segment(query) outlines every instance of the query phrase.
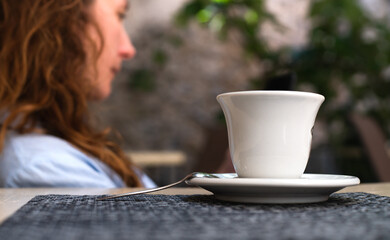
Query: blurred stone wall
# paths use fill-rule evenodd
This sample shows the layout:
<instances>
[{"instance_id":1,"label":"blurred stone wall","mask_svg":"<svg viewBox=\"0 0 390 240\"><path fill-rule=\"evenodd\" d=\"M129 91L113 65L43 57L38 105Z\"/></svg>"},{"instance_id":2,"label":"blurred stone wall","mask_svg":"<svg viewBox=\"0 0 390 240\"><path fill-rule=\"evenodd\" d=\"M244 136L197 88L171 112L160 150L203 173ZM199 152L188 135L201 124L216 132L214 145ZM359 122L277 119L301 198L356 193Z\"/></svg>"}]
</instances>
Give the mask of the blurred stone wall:
<instances>
[{"instance_id":1,"label":"blurred stone wall","mask_svg":"<svg viewBox=\"0 0 390 240\"><path fill-rule=\"evenodd\" d=\"M248 89L248 79L258 76L261 71L260 65L256 62L249 59L244 59L239 45L233 41L222 42L210 31L202 28L196 24L191 24L187 29L179 29L172 22L172 16L183 3L183 0L132 0L128 19L126 25L133 42L137 49L137 54L135 58L124 64L122 70L113 83L113 94L96 111L103 124L112 126L122 134L124 149L139 150L182 150L188 155L188 163L185 171L190 171L203 147L205 140L205 129L217 126L217 114L221 111L215 97L223 92L244 90ZM307 24L305 18L308 0L273 0L268 2L268 7L280 17L280 21L288 27L287 31L283 35L270 27L264 27L274 48L287 43L299 45L304 43ZM155 87L153 91L144 91L130 88L130 76L137 70L142 68L152 69L155 76ZM157 66L152 60L155 50L162 50L166 53L167 59L163 66ZM181 44L172 44L171 38L180 39Z\"/></svg>"}]
</instances>

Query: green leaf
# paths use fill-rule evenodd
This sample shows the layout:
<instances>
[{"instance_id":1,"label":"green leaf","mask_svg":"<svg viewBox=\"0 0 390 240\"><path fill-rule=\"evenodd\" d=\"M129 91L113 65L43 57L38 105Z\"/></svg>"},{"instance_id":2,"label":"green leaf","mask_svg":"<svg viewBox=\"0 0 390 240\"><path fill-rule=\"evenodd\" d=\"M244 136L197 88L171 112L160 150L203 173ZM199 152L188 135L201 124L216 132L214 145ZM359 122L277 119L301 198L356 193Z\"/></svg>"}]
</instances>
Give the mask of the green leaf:
<instances>
[{"instance_id":1,"label":"green leaf","mask_svg":"<svg viewBox=\"0 0 390 240\"><path fill-rule=\"evenodd\" d=\"M194 0L185 5L182 9L180 9L178 13L175 17L175 23L179 26L183 27L187 25L189 21L197 15L199 11L203 10L208 4L201 0Z\"/></svg>"},{"instance_id":2,"label":"green leaf","mask_svg":"<svg viewBox=\"0 0 390 240\"><path fill-rule=\"evenodd\" d=\"M247 10L244 16L245 21L249 24L256 24L258 22L259 18L259 17L256 11L255 11L251 9Z\"/></svg>"},{"instance_id":3,"label":"green leaf","mask_svg":"<svg viewBox=\"0 0 390 240\"><path fill-rule=\"evenodd\" d=\"M232 1L230 0L212 0L212 2L220 4L226 4Z\"/></svg>"},{"instance_id":4,"label":"green leaf","mask_svg":"<svg viewBox=\"0 0 390 240\"><path fill-rule=\"evenodd\" d=\"M207 9L203 9L199 11L196 15L196 17L199 23L205 23L209 22L211 18L213 13L212 12L211 10Z\"/></svg>"},{"instance_id":5,"label":"green leaf","mask_svg":"<svg viewBox=\"0 0 390 240\"><path fill-rule=\"evenodd\" d=\"M144 92L150 92L154 90L156 86L155 85L155 77L152 71L151 71L147 69L138 69L133 72L130 77L129 82L130 88L134 90L140 90Z\"/></svg>"},{"instance_id":6,"label":"green leaf","mask_svg":"<svg viewBox=\"0 0 390 240\"><path fill-rule=\"evenodd\" d=\"M209 24L211 30L215 32L219 32L220 33L224 27L226 22L225 16L223 14L219 13L220 14L215 15L212 19Z\"/></svg>"},{"instance_id":7,"label":"green leaf","mask_svg":"<svg viewBox=\"0 0 390 240\"><path fill-rule=\"evenodd\" d=\"M166 65L165 64L167 61L168 57L166 53L161 49L156 49L153 53L153 58L152 58L154 62L160 66Z\"/></svg>"}]
</instances>

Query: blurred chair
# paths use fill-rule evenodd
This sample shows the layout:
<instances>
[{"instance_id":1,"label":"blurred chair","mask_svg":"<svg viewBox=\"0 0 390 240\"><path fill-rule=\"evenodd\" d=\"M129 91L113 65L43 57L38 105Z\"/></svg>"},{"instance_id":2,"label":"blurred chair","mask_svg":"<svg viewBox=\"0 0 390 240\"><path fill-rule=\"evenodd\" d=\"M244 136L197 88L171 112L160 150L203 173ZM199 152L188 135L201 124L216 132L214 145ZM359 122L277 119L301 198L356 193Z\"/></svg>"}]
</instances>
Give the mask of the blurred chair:
<instances>
[{"instance_id":1,"label":"blurred chair","mask_svg":"<svg viewBox=\"0 0 390 240\"><path fill-rule=\"evenodd\" d=\"M349 118L351 122L357 131L358 134L364 147L364 149L377 176L380 181L390 181L390 157L389 157L386 145L386 139L384 133L375 120L367 116L359 114L350 114Z\"/></svg>"},{"instance_id":2,"label":"blurred chair","mask_svg":"<svg viewBox=\"0 0 390 240\"><path fill-rule=\"evenodd\" d=\"M187 162L187 157L185 153L181 151L126 151L126 155L131 159L134 164L144 170L153 180L156 184L160 186L169 184L178 180L183 177L181 173Z\"/></svg>"},{"instance_id":3,"label":"blurred chair","mask_svg":"<svg viewBox=\"0 0 390 240\"><path fill-rule=\"evenodd\" d=\"M228 138L227 131L226 127L220 127L218 128L211 128L205 130L206 138L203 149L200 153L199 157L193 169L193 171L207 172L212 173L230 172L234 172L231 162L229 166L230 159L231 158L227 156L228 152Z\"/></svg>"}]
</instances>

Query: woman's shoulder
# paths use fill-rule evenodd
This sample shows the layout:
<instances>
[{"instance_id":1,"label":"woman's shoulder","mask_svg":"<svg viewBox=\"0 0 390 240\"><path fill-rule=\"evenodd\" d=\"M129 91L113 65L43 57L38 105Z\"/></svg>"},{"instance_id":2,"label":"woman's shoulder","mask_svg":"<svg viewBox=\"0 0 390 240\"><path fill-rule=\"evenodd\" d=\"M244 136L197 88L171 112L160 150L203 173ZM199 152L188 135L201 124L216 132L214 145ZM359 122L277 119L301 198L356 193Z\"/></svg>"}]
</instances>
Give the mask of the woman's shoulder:
<instances>
[{"instance_id":1,"label":"woman's shoulder","mask_svg":"<svg viewBox=\"0 0 390 240\"><path fill-rule=\"evenodd\" d=\"M43 152L49 151L56 150L54 151L62 150L66 151L74 148L66 141L58 137L51 135L40 133L32 133L20 134L13 131L9 131L6 137L4 148L10 150L21 152L29 152L30 154L36 151L45 151Z\"/></svg>"},{"instance_id":2,"label":"woman's shoulder","mask_svg":"<svg viewBox=\"0 0 390 240\"><path fill-rule=\"evenodd\" d=\"M69 163L77 161L91 162L94 158L87 155L66 141L58 137L51 135L39 133L33 133L21 134L11 131L7 135L1 155L5 160L14 161L20 164L31 164L37 161L56 162L65 160Z\"/></svg>"},{"instance_id":3,"label":"woman's shoulder","mask_svg":"<svg viewBox=\"0 0 390 240\"><path fill-rule=\"evenodd\" d=\"M69 187L116 187L119 181L114 181L111 171L102 163L93 157L87 155L63 139L51 135L36 133L21 134L14 132L9 132L0 156L0 186L2 180L12 186L27 186L46 186Z\"/></svg>"}]
</instances>

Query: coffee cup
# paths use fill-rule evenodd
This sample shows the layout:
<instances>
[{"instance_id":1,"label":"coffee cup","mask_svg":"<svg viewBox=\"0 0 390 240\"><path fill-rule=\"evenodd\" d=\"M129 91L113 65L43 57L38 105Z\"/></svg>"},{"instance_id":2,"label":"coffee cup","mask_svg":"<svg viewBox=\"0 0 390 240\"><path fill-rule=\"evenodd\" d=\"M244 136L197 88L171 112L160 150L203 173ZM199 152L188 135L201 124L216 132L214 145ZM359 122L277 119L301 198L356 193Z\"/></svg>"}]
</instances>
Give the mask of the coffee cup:
<instances>
[{"instance_id":1,"label":"coffee cup","mask_svg":"<svg viewBox=\"0 0 390 240\"><path fill-rule=\"evenodd\" d=\"M325 98L321 95L313 93L293 91L243 91L237 92L224 93L217 96L217 100L221 106L224 113L227 125L229 146L232 162L238 176L242 178L300 178L306 167L311 149L312 131L318 111Z\"/></svg>"}]
</instances>

